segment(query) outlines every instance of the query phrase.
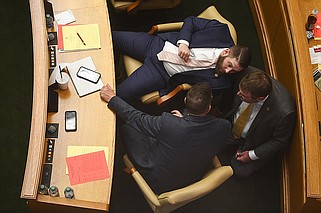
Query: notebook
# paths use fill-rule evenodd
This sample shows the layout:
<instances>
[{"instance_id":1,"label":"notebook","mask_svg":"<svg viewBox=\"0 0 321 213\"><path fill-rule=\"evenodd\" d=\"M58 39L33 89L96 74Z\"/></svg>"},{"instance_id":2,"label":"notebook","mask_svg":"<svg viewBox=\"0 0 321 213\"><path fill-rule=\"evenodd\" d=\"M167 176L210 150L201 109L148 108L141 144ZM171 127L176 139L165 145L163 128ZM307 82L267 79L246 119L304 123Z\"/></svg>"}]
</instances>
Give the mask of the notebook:
<instances>
[{"instance_id":1,"label":"notebook","mask_svg":"<svg viewBox=\"0 0 321 213\"><path fill-rule=\"evenodd\" d=\"M77 92L80 97L93 93L100 90L103 86L103 81L102 83L101 77L97 83L93 83L84 79L77 77L77 73L80 67L83 66L95 71L98 72L91 57L88 57L68 64L67 67L72 81Z\"/></svg>"},{"instance_id":2,"label":"notebook","mask_svg":"<svg viewBox=\"0 0 321 213\"><path fill-rule=\"evenodd\" d=\"M59 25L58 28L58 49L60 52L71 51L78 51L85 50L100 49L101 47L99 29L99 25L97 24L87 24L85 25Z\"/></svg>"}]
</instances>

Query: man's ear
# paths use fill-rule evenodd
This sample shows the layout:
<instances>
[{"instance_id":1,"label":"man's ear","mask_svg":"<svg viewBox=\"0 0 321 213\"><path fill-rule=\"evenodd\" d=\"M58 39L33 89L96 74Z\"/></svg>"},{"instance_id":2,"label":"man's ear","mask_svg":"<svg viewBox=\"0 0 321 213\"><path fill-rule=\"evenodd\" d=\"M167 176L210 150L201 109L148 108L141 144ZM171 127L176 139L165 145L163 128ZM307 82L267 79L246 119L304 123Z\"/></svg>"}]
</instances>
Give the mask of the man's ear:
<instances>
[{"instance_id":1,"label":"man's ear","mask_svg":"<svg viewBox=\"0 0 321 213\"><path fill-rule=\"evenodd\" d=\"M229 47L228 49L223 50L220 55L223 56L228 56L230 52L230 51Z\"/></svg>"},{"instance_id":2,"label":"man's ear","mask_svg":"<svg viewBox=\"0 0 321 213\"><path fill-rule=\"evenodd\" d=\"M184 104L186 104L186 96L184 99Z\"/></svg>"},{"instance_id":3,"label":"man's ear","mask_svg":"<svg viewBox=\"0 0 321 213\"><path fill-rule=\"evenodd\" d=\"M212 107L211 103L208 107L208 109L206 114L208 114L210 111Z\"/></svg>"}]
</instances>

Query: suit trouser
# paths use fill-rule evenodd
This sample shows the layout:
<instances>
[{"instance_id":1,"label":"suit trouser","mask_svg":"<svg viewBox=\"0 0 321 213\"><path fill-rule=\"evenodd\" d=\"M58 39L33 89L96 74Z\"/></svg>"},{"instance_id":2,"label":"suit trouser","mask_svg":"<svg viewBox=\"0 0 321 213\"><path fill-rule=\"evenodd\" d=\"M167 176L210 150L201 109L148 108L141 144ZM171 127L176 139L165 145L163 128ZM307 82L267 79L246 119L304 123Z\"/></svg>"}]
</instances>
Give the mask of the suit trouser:
<instances>
[{"instance_id":1,"label":"suit trouser","mask_svg":"<svg viewBox=\"0 0 321 213\"><path fill-rule=\"evenodd\" d=\"M115 52L120 51L124 54L143 62L143 65L140 67L126 79L122 83L117 86L117 95L122 98L129 103L133 102L138 99L142 96L151 92L160 90L166 86L169 79L170 78L165 69L162 62L158 61L156 54L162 50L165 42L159 37L154 35L149 35L148 33L119 31L113 31L113 40Z\"/></svg>"}]
</instances>

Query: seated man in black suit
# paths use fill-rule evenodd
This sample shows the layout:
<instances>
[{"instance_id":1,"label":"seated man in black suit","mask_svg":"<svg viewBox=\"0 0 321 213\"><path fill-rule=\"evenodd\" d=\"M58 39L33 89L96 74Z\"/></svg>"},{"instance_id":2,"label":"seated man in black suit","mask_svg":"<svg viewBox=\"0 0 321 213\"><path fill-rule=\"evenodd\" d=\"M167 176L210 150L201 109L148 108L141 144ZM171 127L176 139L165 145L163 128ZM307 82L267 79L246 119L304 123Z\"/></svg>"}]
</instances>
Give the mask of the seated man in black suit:
<instances>
[{"instance_id":1,"label":"seated man in black suit","mask_svg":"<svg viewBox=\"0 0 321 213\"><path fill-rule=\"evenodd\" d=\"M247 177L263 166L281 150L287 146L290 142L296 119L296 106L293 98L283 85L271 77L261 70L257 70L247 73L239 84L239 90L234 100L234 104L233 108L227 117L234 125L232 130L233 138L231 143L236 145L237 149L231 161L231 165L236 176L243 177Z\"/></svg>"},{"instance_id":2,"label":"seated man in black suit","mask_svg":"<svg viewBox=\"0 0 321 213\"><path fill-rule=\"evenodd\" d=\"M108 107L115 112L125 123L122 129L128 156L134 165L154 191L157 194L167 191L183 187L199 180L212 166L211 158L223 150L230 134L231 124L226 120L221 118L217 118L207 115L211 108L212 93L210 86L206 83L198 83L189 90L185 99L187 113L183 115L176 109L170 113L165 112L159 116L152 116L142 112L132 107L115 94L108 84L101 89L101 98L108 103Z\"/></svg>"},{"instance_id":3,"label":"seated man in black suit","mask_svg":"<svg viewBox=\"0 0 321 213\"><path fill-rule=\"evenodd\" d=\"M159 91L161 96L166 94L180 84L187 83L192 85L196 83L205 81L209 83L212 88L217 91L223 90L234 85L234 76L232 73L241 71L248 66L251 60L251 55L248 48L240 45L235 46L231 37L228 26L215 20L204 19L191 16L185 19L181 30L177 32L160 33L155 35L151 35L147 33L139 32L113 31L112 34L115 52L115 58L117 58L117 52L121 52L143 63L144 64L140 67L119 85L117 87L117 95L129 103L137 100L144 95L154 91ZM173 57L163 56L164 53L174 53ZM196 60L196 63L191 63Z\"/></svg>"}]
</instances>

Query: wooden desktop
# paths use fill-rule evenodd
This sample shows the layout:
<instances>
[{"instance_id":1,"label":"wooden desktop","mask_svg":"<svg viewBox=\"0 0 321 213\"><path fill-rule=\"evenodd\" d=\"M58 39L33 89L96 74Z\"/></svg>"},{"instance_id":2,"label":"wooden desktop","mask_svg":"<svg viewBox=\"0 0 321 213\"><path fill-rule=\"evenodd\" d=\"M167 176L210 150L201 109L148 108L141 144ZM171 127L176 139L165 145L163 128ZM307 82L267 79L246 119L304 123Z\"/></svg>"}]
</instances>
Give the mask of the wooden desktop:
<instances>
[{"instance_id":1,"label":"wooden desktop","mask_svg":"<svg viewBox=\"0 0 321 213\"><path fill-rule=\"evenodd\" d=\"M314 84L312 72L317 65L311 63L309 52L309 47L316 45L320 45L321 41L308 40L306 34L305 25L308 17L314 8L321 11L321 5L319 1L315 0L249 0L261 45L265 62L266 70L288 88L296 100L298 112L297 124L291 145L283 157L283 163L282 176L283 186L281 190L283 192L282 201L283 212L299 213L306 212L321 212L321 160L320 131L319 123L321 119L321 114L318 108L321 104L321 92Z\"/></svg>"},{"instance_id":2,"label":"wooden desktop","mask_svg":"<svg viewBox=\"0 0 321 213\"><path fill-rule=\"evenodd\" d=\"M101 100L99 92L94 93L80 98L70 80L68 89L64 91L58 89L58 112L47 112L49 68L48 38L46 26L44 0L29 0L30 8L33 39L34 78L33 91L33 102L29 146L21 197L27 199L32 211L49 211L65 210L79 212L108 211L111 193L114 158L115 132L115 114L107 108L106 103ZM101 77L104 84L108 83L115 88L114 65L111 32L107 6L105 0L72 0L68 1L50 0L55 14L71 9L76 19L75 24L84 24L99 23L101 49L93 50L60 53L56 50L56 63L70 63L91 56L97 69L101 73ZM75 199L65 199L63 191L66 186L70 186L69 178L66 174L66 168L67 146L108 146L108 158L107 162L110 178L72 186L75 192ZM51 185L58 186L60 193L60 197L54 197L38 194L38 190L41 180L46 148L46 123L59 123L58 136L55 140L55 147L52 165ZM66 132L64 127L65 113L68 109L77 111L77 132ZM57 24L53 30L57 31Z\"/></svg>"}]
</instances>

